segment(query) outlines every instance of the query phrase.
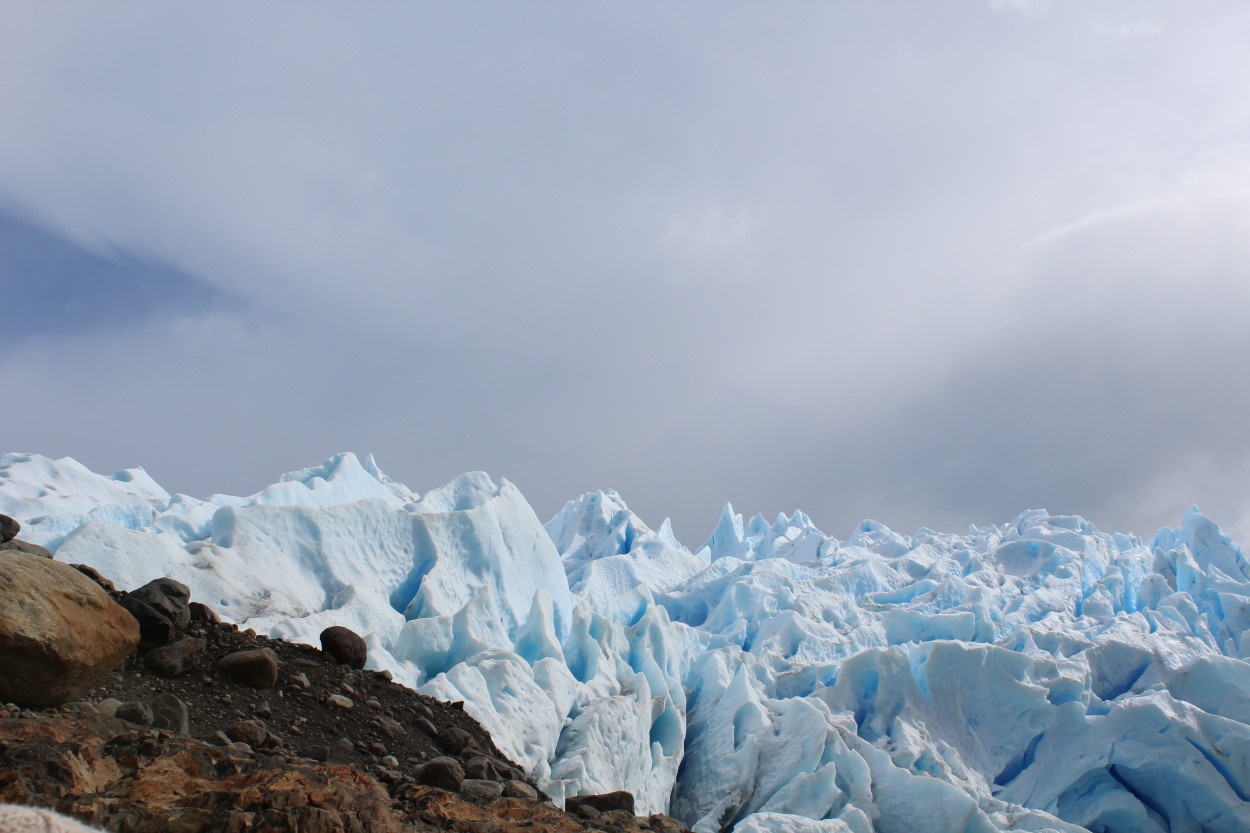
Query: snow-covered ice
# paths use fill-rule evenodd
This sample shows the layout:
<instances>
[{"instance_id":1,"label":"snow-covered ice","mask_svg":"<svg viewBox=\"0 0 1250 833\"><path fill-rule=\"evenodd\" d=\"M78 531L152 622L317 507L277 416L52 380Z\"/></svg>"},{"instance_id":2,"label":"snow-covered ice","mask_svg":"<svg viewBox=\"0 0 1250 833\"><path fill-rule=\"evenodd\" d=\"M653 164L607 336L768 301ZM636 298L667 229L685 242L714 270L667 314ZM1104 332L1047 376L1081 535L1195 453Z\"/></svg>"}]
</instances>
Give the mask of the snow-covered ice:
<instances>
[{"instance_id":1,"label":"snow-covered ice","mask_svg":"<svg viewBox=\"0 0 1250 833\"><path fill-rule=\"evenodd\" d=\"M169 495L139 468L99 476L72 460L13 453L0 457L0 511L22 521L24 538L51 548L59 560L93 565L126 589L169 574L228 619L283 638L312 642L330 624L344 624L367 636L371 665L424 692L459 701L490 730L501 750L530 770L554 798L623 788L637 795L639 812L669 811L701 833L814 833L1026 831L1237 831L1250 829L1250 569L1242 550L1195 508L1149 540L1100 532L1083 519L1029 510L1009 523L951 534L922 530L908 537L866 520L843 542L823 534L802 512L746 521L727 506L705 544L692 551L678 542L667 521L653 531L613 491L583 494L543 526L515 485L473 472L420 496L349 453L287 476L252 497Z\"/></svg>"}]
</instances>

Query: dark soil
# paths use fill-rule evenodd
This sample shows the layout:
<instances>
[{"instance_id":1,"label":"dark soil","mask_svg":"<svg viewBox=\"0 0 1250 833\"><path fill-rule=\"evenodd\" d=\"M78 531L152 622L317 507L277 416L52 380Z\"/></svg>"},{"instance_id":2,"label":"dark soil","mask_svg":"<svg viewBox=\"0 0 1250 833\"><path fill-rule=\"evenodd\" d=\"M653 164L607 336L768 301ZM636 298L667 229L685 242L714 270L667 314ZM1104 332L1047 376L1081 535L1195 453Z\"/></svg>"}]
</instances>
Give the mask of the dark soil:
<instances>
[{"instance_id":1,"label":"dark soil","mask_svg":"<svg viewBox=\"0 0 1250 833\"><path fill-rule=\"evenodd\" d=\"M204 638L208 646L196 658L191 672L169 680L149 670L138 654L90 689L82 699L97 704L109 697L124 702L148 703L161 693L172 693L188 705L191 737L209 742L223 742L217 733L242 720L262 720L287 754L346 764L380 766L388 754L398 759L400 772L446 752L422 726L463 729L473 738L469 751L458 756L465 760L472 754L485 754L507 771L506 777L534 783L500 754L486 731L457 704L427 697L391 681L385 672L355 670L339 665L315 647L271 639L224 623L194 622L184 636ZM278 683L273 689L256 689L237 683L214 667L218 659L234 651L271 648L280 660ZM326 701L336 694L348 697L355 705L348 711ZM387 732L383 717L398 722L400 729ZM310 684L305 688L296 680L299 674Z\"/></svg>"}]
</instances>

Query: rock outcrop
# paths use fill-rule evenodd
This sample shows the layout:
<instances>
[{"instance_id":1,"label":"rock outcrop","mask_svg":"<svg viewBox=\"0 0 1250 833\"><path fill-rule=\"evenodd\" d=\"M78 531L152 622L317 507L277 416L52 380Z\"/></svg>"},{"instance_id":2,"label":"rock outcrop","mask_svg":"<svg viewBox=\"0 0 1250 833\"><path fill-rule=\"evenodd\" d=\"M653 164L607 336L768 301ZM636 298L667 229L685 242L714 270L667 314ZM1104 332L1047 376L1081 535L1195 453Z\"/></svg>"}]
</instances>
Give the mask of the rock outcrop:
<instances>
[{"instance_id":1,"label":"rock outcrop","mask_svg":"<svg viewBox=\"0 0 1250 833\"><path fill-rule=\"evenodd\" d=\"M57 705L76 698L116 666L134 650L139 640L139 625L129 613L110 598L103 589L74 568L50 559L18 553L5 553L0 574L0 700L28 706Z\"/></svg>"},{"instance_id":2,"label":"rock outcrop","mask_svg":"<svg viewBox=\"0 0 1250 833\"><path fill-rule=\"evenodd\" d=\"M404 829L384 787L378 781L350 766L297 761L273 767L244 747L216 747L187 738L135 732L119 720L95 716L84 719L0 720L6 764L0 779L0 803L49 803L56 809L106 829L146 833L256 830L397 833Z\"/></svg>"},{"instance_id":3,"label":"rock outcrop","mask_svg":"<svg viewBox=\"0 0 1250 833\"><path fill-rule=\"evenodd\" d=\"M603 813L586 804L577 815L555 808L529 777L501 754L488 734L457 704L431 699L392 682L388 674L343 665L328 651L269 639L201 614L184 618L162 607L161 598L181 596L162 592L143 602L169 619L177 638L106 674L77 701L44 711L0 702L0 801L50 808L106 830L134 833L266 830L274 833L427 833L450 830L462 833L683 833L681 826L666 817L638 818L618 807L633 804L630 795L609 796ZM108 601L107 580L55 562L15 555L4 567L38 560L44 569L24 587L27 596L55 609L58 596L48 574L70 575L79 594ZM128 654L139 639L139 624L125 610L109 601L129 625ZM66 622L63 631L69 642L82 642L83 626ZM0 604L20 593L0 591ZM269 688L255 688L254 671ZM13 677L0 668L0 681Z\"/></svg>"}]
</instances>

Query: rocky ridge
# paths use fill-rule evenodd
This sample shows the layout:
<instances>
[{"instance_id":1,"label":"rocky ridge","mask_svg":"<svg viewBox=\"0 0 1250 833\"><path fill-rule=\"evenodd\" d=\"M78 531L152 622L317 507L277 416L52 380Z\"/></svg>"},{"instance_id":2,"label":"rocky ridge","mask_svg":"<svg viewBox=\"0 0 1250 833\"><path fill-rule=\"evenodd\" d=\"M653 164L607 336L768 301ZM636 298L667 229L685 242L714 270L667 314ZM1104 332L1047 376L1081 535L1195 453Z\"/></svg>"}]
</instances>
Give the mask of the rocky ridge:
<instances>
[{"instance_id":1,"label":"rocky ridge","mask_svg":"<svg viewBox=\"0 0 1250 833\"><path fill-rule=\"evenodd\" d=\"M229 831L373 832L447 830L483 833L498 831L582 831L680 833L684 828L668 816L635 817L632 795L620 793L569 800L570 813L555 807L523 771L499 752L489 735L457 704L426 697L391 681L387 673L362 670L364 642L345 628L330 628L322 649L274 640L220 621L177 582L162 578L126 595L89 568L73 568L51 560L47 569L87 579L111 605L133 617L135 648L73 699L56 705L23 691L20 702L0 704L0 802L45 807L118 833ZM8 545L0 555L0 579L36 557ZM70 642L91 643L92 629L64 634ZM0 651L0 678L14 674L8 655ZM0 609L0 626L15 619Z\"/></svg>"}]
</instances>

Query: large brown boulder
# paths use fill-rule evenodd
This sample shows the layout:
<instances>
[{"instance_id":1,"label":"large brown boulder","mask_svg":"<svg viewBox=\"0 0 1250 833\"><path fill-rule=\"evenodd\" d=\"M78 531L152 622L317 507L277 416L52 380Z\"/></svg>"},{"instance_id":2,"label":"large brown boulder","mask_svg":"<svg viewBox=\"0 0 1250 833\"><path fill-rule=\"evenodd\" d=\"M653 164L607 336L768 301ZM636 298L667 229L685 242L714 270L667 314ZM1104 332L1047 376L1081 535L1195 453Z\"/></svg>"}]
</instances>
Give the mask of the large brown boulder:
<instances>
[{"instance_id":1,"label":"large brown boulder","mask_svg":"<svg viewBox=\"0 0 1250 833\"><path fill-rule=\"evenodd\" d=\"M135 618L110 598L104 590L73 567L53 560L20 553L8 553L0 561L0 700L31 706L58 705L76 698L134 650L139 640L139 628Z\"/></svg>"}]
</instances>

